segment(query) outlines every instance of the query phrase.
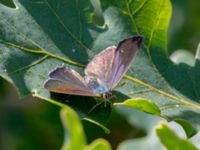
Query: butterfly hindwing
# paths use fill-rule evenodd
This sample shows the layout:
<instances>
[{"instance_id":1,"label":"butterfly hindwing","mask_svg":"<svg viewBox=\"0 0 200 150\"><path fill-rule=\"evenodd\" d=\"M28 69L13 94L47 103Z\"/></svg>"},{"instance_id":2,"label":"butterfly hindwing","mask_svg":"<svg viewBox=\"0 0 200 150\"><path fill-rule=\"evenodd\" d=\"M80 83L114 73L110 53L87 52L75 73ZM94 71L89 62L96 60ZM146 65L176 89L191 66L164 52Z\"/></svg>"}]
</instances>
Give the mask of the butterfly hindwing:
<instances>
[{"instance_id":1,"label":"butterfly hindwing","mask_svg":"<svg viewBox=\"0 0 200 150\"><path fill-rule=\"evenodd\" d=\"M94 96L99 96L99 95L92 92L87 86L84 80L80 75L79 73L78 73L74 70L64 67L61 67L57 68L51 72L50 73L49 75L50 79L48 79L45 83L44 87L51 91L59 93L71 94L76 95Z\"/></svg>"}]
</instances>

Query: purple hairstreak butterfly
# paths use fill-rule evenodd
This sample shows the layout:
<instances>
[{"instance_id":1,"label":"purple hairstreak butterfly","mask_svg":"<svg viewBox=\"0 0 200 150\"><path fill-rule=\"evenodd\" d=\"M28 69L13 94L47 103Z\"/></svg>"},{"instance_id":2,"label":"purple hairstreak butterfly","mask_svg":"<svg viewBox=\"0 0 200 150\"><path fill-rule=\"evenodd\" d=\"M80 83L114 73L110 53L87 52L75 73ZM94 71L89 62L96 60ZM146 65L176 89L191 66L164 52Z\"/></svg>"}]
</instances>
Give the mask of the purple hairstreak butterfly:
<instances>
[{"instance_id":1,"label":"purple hairstreak butterfly","mask_svg":"<svg viewBox=\"0 0 200 150\"><path fill-rule=\"evenodd\" d=\"M59 67L49 73L49 79L45 82L44 87L50 91L54 92L74 95L91 96L100 96L106 99L109 99L112 90L119 82L127 71L132 61L139 49L142 42L143 38L142 36L135 36L130 38L125 39L119 42L118 46L112 46L107 48L95 56L89 63L86 67L85 71L85 77L82 77L79 73L72 69L65 67Z\"/></svg>"}]
</instances>

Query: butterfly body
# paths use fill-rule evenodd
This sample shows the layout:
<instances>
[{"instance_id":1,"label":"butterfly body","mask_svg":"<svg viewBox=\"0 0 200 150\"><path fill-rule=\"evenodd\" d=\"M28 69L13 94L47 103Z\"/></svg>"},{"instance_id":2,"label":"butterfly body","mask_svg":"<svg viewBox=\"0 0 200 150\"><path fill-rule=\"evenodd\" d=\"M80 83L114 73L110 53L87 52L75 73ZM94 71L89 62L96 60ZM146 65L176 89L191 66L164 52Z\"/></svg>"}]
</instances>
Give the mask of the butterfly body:
<instances>
[{"instance_id":1,"label":"butterfly body","mask_svg":"<svg viewBox=\"0 0 200 150\"><path fill-rule=\"evenodd\" d=\"M87 85L94 93L98 93L101 94L107 92L109 90L107 86L106 87L106 83L103 82L97 78L91 77L86 76L84 79L85 79Z\"/></svg>"},{"instance_id":2,"label":"butterfly body","mask_svg":"<svg viewBox=\"0 0 200 150\"><path fill-rule=\"evenodd\" d=\"M117 47L113 46L107 48L103 51L95 56L92 60L87 66L85 70L85 78L81 77L76 71L69 68L63 67L59 67L49 73L49 79L45 83L44 87L53 92L69 94L75 95L92 96L100 96L106 99L110 98L112 94L112 90L119 82L128 69L140 46L143 38L140 36L137 36L122 40Z\"/></svg>"}]
</instances>

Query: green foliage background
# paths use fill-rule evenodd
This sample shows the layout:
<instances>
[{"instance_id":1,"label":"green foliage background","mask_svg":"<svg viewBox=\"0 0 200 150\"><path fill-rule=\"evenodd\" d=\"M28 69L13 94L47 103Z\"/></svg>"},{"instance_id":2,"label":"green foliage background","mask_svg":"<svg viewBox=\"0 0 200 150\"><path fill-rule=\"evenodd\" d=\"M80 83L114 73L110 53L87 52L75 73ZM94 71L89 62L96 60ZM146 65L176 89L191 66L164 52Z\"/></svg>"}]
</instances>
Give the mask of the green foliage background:
<instances>
[{"instance_id":1,"label":"green foliage background","mask_svg":"<svg viewBox=\"0 0 200 150\"><path fill-rule=\"evenodd\" d=\"M63 146L64 130L61 124L59 112L60 108L47 102L31 97L23 97L22 100L17 100L18 96L15 89L8 83L4 80L0 78L0 94L1 98L0 105L0 133L0 145L2 150L23 149L59 149ZM71 97L73 101L69 103L77 110L81 112L79 116L86 119L82 119L85 135L80 135L79 137L83 136L82 141L83 147L97 138L102 137L108 140L114 149L118 147L118 149L129 149L133 148L146 149L144 143L155 141L153 137L156 135L151 135L152 128L158 125L161 119L158 117L145 114L139 111L124 107L120 107L117 103L116 108L112 113L108 122L107 120L111 111L110 106L108 109L101 106L88 116L86 113L94 104L92 99L85 99L81 97ZM191 61L194 57L200 37L199 26L200 23L198 15L200 10L200 6L198 0L189 1L185 0L183 1L172 1L173 11L172 18L169 30L169 55L178 49L186 49L192 54L184 56L184 60L186 57L186 63ZM183 93L186 98L198 102L199 99L198 94L193 94L192 88L187 85L185 89L179 88L184 84L190 85L189 81L184 81L189 77L184 75L192 70L189 66L181 65L179 67L173 68L170 72L163 75L172 86L177 90ZM159 99L154 101L159 107L166 106L172 107L174 112L170 109L161 113L170 117L168 118L182 118L186 119L192 123L193 127L199 130L199 112L187 107L176 108L177 104L169 102L164 97L161 102ZM94 55L104 47L110 45L109 41L102 43L103 38L106 36L116 43L120 38L128 36L128 34L121 35L119 37L111 32L104 35L96 41L94 47L98 47L97 51L93 53L89 53L90 57ZM171 134L165 126L161 125L161 129L165 129L174 141L180 141L183 147L188 148L184 144L188 145L191 149L196 149L189 143L181 140ZM192 127L186 122L179 120L178 122L185 128L185 132L190 136L194 134ZM176 83L175 79L171 79L170 76L173 73L173 69L178 69L178 73L183 73L183 77L178 78ZM101 25L102 16L100 10L95 10L96 15L93 21ZM123 8L123 4L117 3L114 1L102 1L102 5L103 9L106 9L106 2L110 3L114 6ZM111 134L105 134L106 127L103 130L90 121L95 121L101 125L105 125L111 130ZM151 52L152 58L157 67L162 69L162 64L160 65L160 60L153 56L157 51L155 52ZM139 74L140 68L146 64L136 60L137 64L142 64L138 66L134 66L139 78L143 74ZM152 82L152 79L148 80L144 76L142 81L150 82L159 88L162 88L163 82L156 83ZM152 48L156 50L160 48L165 49L168 43L165 43L163 47L155 43L158 41L150 41L159 47ZM146 95L146 98L153 100L159 97L151 93ZM182 62L181 56L182 58L185 52L181 51L178 59L175 59L176 63ZM21 88L19 90L22 96L28 94L28 90ZM72 52L71 59L81 59L83 64L87 63L87 59L83 59L74 57ZM161 142L165 134L158 129L157 134L161 138ZM11 7L15 6L9 1L0 1L1 2ZM61 99L66 98L61 95L53 95L52 97L56 99ZM130 86L118 90L124 92L127 97L126 91ZM188 75L194 79L198 78L198 71L195 76ZM199 86L198 82L196 84L192 84L197 90ZM192 67L194 71L198 69L198 65L196 63L196 68ZM138 109L148 112L146 108L140 108ZM145 97L143 93L135 96ZM131 104L134 108L138 108L135 104ZM87 148L92 150L92 144ZM86 55L82 53L76 56L81 56ZM145 137L148 139L141 139L138 137ZM66 132L66 139L68 134L74 134ZM80 68L76 67L75 68L81 72ZM145 54L140 54L141 59L144 55ZM65 108L70 112L71 112L70 108ZM109 149L109 146L105 146L105 149ZM179 114L179 112L184 112L185 114ZM104 141L100 141L100 143L107 143ZM57 62L53 62L55 67ZM167 142L166 147L170 147ZM110 9L114 14L116 12ZM149 43L147 38L145 42ZM160 145L159 141L156 146ZM142 15L142 19L146 18ZM32 48L32 44L28 46ZM165 65L168 63L166 59ZM163 89L168 91L170 89ZM72 143L72 150L73 148L73 141ZM17 83L19 86L21 83ZM158 35L162 37L163 35ZM72 109L72 114L74 113Z\"/></svg>"}]
</instances>

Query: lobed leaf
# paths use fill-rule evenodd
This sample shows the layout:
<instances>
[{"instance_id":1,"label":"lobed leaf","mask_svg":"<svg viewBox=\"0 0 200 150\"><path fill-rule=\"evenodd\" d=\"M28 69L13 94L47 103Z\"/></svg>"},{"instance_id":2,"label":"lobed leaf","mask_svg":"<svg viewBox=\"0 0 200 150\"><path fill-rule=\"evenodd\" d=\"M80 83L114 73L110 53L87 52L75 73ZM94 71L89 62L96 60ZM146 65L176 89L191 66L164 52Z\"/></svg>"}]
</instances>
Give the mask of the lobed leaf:
<instances>
[{"instance_id":1,"label":"lobed leaf","mask_svg":"<svg viewBox=\"0 0 200 150\"><path fill-rule=\"evenodd\" d=\"M21 96L30 94L47 99L51 98L55 100L69 105L76 109L81 117L91 119L105 126L111 111L111 106L105 108L102 104L98 107L98 111L92 113L88 113L96 103L93 98L83 97L77 97L51 93L43 87L44 82L48 77L49 71L61 65L64 61L65 65L77 71L82 74L85 66L91 58L102 50L111 45L115 45L121 40L130 36L137 35L144 35L145 41L142 48L129 70L122 83L124 82L123 86L119 86L114 89L114 93L119 101L123 101L132 98L141 97L152 100L160 109L162 114L172 119L179 118L185 119L192 123L194 127L199 128L199 115L200 111L199 100L199 58L199 48L197 52L195 66L192 67L185 64L174 65L169 59L167 55L167 34L168 26L171 15L171 4L169 0L143 0L139 1L133 0L115 1L106 1L102 0L104 26L94 23L90 16L93 14L93 10L98 11L87 1L78 1L62 0L58 1L50 0L15 0L16 9L0 5L0 62L0 75L5 79L12 83L17 89Z\"/></svg>"}]
</instances>

